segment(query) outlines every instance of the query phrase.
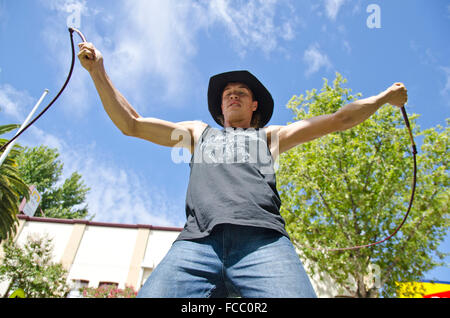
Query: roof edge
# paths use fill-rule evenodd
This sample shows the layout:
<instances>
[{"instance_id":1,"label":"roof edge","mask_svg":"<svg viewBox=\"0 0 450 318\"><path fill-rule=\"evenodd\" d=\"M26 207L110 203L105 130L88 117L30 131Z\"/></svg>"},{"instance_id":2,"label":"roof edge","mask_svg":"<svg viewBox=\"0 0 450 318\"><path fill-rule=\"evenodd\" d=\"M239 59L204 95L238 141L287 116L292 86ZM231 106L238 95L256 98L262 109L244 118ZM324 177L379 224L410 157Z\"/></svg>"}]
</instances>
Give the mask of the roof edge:
<instances>
[{"instance_id":1,"label":"roof edge","mask_svg":"<svg viewBox=\"0 0 450 318\"><path fill-rule=\"evenodd\" d=\"M137 229L141 228L153 230L170 231L176 231L181 232L184 228L175 227L157 226L146 224L130 224L114 223L104 222L90 221L82 219L65 219L29 216L24 214L18 214L17 217L22 220L28 221L39 222L57 223L64 224L83 224L92 226L113 227L120 228Z\"/></svg>"}]
</instances>

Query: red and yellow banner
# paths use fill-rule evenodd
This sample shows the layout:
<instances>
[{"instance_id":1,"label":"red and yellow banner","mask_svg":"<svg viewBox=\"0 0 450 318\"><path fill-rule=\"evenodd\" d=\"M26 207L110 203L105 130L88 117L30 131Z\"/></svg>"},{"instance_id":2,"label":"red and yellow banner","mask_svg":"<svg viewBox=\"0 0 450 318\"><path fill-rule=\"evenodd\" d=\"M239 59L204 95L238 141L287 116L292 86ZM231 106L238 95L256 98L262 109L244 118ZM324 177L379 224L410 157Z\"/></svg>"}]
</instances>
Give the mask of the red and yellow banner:
<instances>
[{"instance_id":1,"label":"red and yellow banner","mask_svg":"<svg viewBox=\"0 0 450 318\"><path fill-rule=\"evenodd\" d=\"M450 298L450 282L434 281L436 282L427 281L422 282L417 282L397 283L398 287L399 297L402 298Z\"/></svg>"}]
</instances>

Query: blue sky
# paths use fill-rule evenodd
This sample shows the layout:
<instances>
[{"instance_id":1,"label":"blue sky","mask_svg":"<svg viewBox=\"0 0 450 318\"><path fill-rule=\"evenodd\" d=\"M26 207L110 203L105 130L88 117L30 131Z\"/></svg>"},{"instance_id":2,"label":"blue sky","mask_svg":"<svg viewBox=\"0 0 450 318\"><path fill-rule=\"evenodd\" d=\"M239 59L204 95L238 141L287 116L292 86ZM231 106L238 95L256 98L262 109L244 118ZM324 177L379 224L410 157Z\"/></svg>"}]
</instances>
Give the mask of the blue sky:
<instances>
[{"instance_id":1,"label":"blue sky","mask_svg":"<svg viewBox=\"0 0 450 318\"><path fill-rule=\"evenodd\" d=\"M286 124L293 116L285 106L291 97L322 86L324 77L333 80L337 71L349 80L346 86L366 97L377 94L398 81L405 83L409 94L407 112L421 114L418 122L422 129L446 125L445 118L450 117L450 45L447 39L450 28L450 4L443 0L428 1L292 0L239 1L233 0L161 1L89 0L0 0L0 124L22 122L46 87L51 91L39 109L46 105L62 86L69 69L71 53L67 23L79 27L90 41L103 53L107 71L116 86L143 117L154 117L172 121L200 120L217 127L207 111L206 94L209 77L217 73L238 69L248 69L269 88L275 101L275 112L269 124ZM47 145L58 149L64 164L64 178L74 171L81 173L86 184L92 189L88 197L90 212L98 221L183 226L185 219L184 204L189 174L189 165L172 163L170 149L122 135L105 114L88 73L76 62L74 73L67 89L54 106L18 140L24 146ZM380 28L370 28L366 20L374 11L367 10L371 4L377 4L380 14ZM431 271L423 278L450 281L449 267ZM447 253L450 249L450 237L439 248Z\"/></svg>"}]
</instances>

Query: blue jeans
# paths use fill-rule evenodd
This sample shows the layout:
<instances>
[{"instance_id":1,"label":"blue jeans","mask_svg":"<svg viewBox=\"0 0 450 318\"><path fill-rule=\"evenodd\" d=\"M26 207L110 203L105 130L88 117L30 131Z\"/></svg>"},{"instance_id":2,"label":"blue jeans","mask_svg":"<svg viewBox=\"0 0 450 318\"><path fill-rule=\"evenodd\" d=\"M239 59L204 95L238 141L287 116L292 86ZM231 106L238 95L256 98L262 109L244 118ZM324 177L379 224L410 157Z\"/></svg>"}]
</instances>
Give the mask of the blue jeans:
<instances>
[{"instance_id":1,"label":"blue jeans","mask_svg":"<svg viewBox=\"0 0 450 318\"><path fill-rule=\"evenodd\" d=\"M312 298L316 297L314 290L298 256L292 244L288 238L273 230L253 227L224 224L215 227L210 236L201 239L180 241L175 241L167 254L154 270L138 293L138 297L175 298L231 297L272 298L282 298L295 297Z\"/></svg>"}]
</instances>

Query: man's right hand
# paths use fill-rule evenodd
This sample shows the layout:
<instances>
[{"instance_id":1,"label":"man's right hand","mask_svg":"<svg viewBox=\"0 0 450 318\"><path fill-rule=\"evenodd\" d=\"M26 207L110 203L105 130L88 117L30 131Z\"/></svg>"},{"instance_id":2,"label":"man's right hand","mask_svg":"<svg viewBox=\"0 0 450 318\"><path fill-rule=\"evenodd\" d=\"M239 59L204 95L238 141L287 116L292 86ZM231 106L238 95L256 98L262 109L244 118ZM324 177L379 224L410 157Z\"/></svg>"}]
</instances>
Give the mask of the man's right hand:
<instances>
[{"instance_id":1,"label":"man's right hand","mask_svg":"<svg viewBox=\"0 0 450 318\"><path fill-rule=\"evenodd\" d=\"M154 118L143 118L137 112L129 103L126 99L115 87L107 75L103 65L103 58L101 52L91 43L83 42L78 44L80 50L78 56L81 64L90 74L93 80L105 110L113 122L121 131L125 135L140 138L163 146L188 148L193 153L195 145L201 135L207 124L199 121L171 122Z\"/></svg>"},{"instance_id":2,"label":"man's right hand","mask_svg":"<svg viewBox=\"0 0 450 318\"><path fill-rule=\"evenodd\" d=\"M82 66L90 73L103 69L103 57L100 51L96 49L92 43L87 42L83 42L78 44L80 50L78 54L78 57Z\"/></svg>"}]
</instances>

